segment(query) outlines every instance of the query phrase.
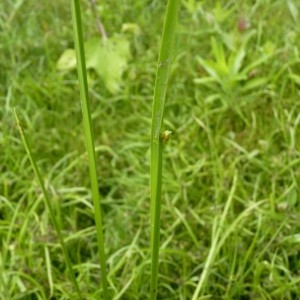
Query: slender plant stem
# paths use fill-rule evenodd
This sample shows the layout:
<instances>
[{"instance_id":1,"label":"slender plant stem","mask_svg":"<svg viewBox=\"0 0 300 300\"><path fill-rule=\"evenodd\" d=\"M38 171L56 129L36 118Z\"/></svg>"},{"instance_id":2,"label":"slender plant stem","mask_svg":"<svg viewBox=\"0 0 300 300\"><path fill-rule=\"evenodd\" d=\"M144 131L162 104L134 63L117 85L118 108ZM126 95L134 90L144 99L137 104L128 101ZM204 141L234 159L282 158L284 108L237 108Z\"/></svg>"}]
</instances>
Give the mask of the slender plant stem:
<instances>
[{"instance_id":1,"label":"slender plant stem","mask_svg":"<svg viewBox=\"0 0 300 300\"><path fill-rule=\"evenodd\" d=\"M97 240L100 263L103 292L103 296L105 300L109 300L108 294L108 290L106 266L106 257L104 247L104 240L101 210L96 167L96 161L94 143L94 137L92 125L88 92L87 75L85 61L84 45L83 38L81 18L80 1L78 0L72 0L72 13L74 34L74 38L77 62L77 66L80 89L81 102L85 135L86 145L89 161L89 169L94 209L95 220L97 233Z\"/></svg>"},{"instance_id":2,"label":"slender plant stem","mask_svg":"<svg viewBox=\"0 0 300 300\"><path fill-rule=\"evenodd\" d=\"M162 173L162 154L163 142L166 140L165 133L162 137L161 131L163 120L165 99L171 61L171 57L173 46L178 15L179 4L179 0L168 0L167 9L164 25L157 69L156 76L154 93L152 117L151 140L151 271L150 294L150 299L152 300L156 299L157 295L158 270L159 260L160 227L161 195Z\"/></svg>"},{"instance_id":3,"label":"slender plant stem","mask_svg":"<svg viewBox=\"0 0 300 300\"><path fill-rule=\"evenodd\" d=\"M15 110L14 112L19 131L25 148L29 158L37 180L42 191L50 216L52 222L54 226L59 239L60 244L62 248L67 267L74 287L79 297L79 299L83 299L77 282L68 253L66 247L59 225L55 217L55 214L51 204L51 202L43 182L42 177L35 160L30 149L31 149L28 142L22 126Z\"/></svg>"}]
</instances>

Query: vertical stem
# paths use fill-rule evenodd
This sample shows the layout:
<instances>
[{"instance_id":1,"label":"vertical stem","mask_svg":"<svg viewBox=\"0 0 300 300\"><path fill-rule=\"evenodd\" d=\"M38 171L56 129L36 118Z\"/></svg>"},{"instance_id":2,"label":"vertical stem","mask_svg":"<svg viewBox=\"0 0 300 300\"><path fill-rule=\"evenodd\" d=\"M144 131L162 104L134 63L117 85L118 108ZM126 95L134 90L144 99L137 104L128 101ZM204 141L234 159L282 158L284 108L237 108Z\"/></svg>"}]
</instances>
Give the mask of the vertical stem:
<instances>
[{"instance_id":1,"label":"vertical stem","mask_svg":"<svg viewBox=\"0 0 300 300\"><path fill-rule=\"evenodd\" d=\"M108 294L108 290L106 266L106 257L104 247L104 240L101 210L96 167L96 163L94 141L94 135L92 127L88 90L87 78L85 60L84 46L82 28L81 19L80 0L72 0L72 12L74 35L74 40L76 53L78 74L80 89L80 93L82 110L86 145L89 162L89 170L91 183L91 187L93 200L95 221L96 225L98 250L100 262L102 284L103 290L103 296L105 300L109 300Z\"/></svg>"},{"instance_id":2,"label":"vertical stem","mask_svg":"<svg viewBox=\"0 0 300 300\"><path fill-rule=\"evenodd\" d=\"M156 75L154 94L152 116L151 139L151 271L150 294L150 299L152 300L156 299L157 295L158 268L159 262L160 221L161 201L162 166L162 148L163 138L161 138L161 129L163 121L165 99L171 61L171 54L173 46L178 15L179 4L179 0L169 0L168 2L166 16L164 24L162 39Z\"/></svg>"},{"instance_id":3,"label":"vertical stem","mask_svg":"<svg viewBox=\"0 0 300 300\"><path fill-rule=\"evenodd\" d=\"M161 190L162 168L162 141L159 141L157 147L153 147L151 150L151 207L151 271L150 294L150 299L152 300L156 299L157 295L158 267L159 265L159 257L160 235L160 222L161 200Z\"/></svg>"}]
</instances>

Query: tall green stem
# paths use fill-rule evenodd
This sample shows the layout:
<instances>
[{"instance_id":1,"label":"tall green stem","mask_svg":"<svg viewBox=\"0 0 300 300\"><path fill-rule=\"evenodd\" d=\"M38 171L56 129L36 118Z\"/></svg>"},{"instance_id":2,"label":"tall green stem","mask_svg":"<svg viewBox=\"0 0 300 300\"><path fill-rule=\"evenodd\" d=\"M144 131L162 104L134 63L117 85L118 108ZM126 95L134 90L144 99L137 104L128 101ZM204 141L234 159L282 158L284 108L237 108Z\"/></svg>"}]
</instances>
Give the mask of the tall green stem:
<instances>
[{"instance_id":1,"label":"tall green stem","mask_svg":"<svg viewBox=\"0 0 300 300\"><path fill-rule=\"evenodd\" d=\"M77 66L80 89L81 102L85 135L86 145L89 161L89 169L94 209L94 213L96 226L98 249L100 261L102 285L103 289L103 295L105 300L109 300L108 294L108 290L106 266L106 257L104 249L104 241L101 210L96 167L96 163L94 143L94 137L92 125L88 92L87 75L86 71L84 47L81 18L80 0L72 0L72 12L74 35L75 51L76 49Z\"/></svg>"},{"instance_id":2,"label":"tall green stem","mask_svg":"<svg viewBox=\"0 0 300 300\"><path fill-rule=\"evenodd\" d=\"M164 111L165 99L171 61L171 57L173 46L178 15L179 4L179 0L169 0L168 2L166 16L164 25L161 45L156 75L152 116L151 141L151 271L150 294L150 299L152 300L156 299L157 295L158 268L159 262L160 223L161 199L162 169L162 152L163 142L166 138L165 135L161 135Z\"/></svg>"}]
</instances>

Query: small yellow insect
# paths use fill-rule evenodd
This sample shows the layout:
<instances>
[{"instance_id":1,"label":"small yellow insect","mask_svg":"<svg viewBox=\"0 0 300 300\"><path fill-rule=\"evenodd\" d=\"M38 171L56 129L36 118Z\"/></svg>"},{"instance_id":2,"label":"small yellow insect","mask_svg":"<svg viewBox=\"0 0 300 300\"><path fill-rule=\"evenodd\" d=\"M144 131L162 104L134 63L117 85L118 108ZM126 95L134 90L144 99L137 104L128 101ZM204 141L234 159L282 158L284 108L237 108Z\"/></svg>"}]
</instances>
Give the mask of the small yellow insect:
<instances>
[{"instance_id":1,"label":"small yellow insect","mask_svg":"<svg viewBox=\"0 0 300 300\"><path fill-rule=\"evenodd\" d=\"M161 132L160 139L165 142L169 140L172 133L172 131L167 130L165 131L162 133Z\"/></svg>"}]
</instances>

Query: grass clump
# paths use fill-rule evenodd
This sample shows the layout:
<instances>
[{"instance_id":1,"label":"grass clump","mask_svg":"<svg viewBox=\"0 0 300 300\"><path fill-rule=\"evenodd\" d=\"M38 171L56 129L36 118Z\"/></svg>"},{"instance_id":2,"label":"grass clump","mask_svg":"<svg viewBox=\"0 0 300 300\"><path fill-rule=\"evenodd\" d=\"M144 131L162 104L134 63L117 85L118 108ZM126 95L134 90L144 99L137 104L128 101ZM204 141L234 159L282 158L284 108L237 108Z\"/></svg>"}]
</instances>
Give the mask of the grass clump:
<instances>
[{"instance_id":1,"label":"grass clump","mask_svg":"<svg viewBox=\"0 0 300 300\"><path fill-rule=\"evenodd\" d=\"M157 299L270 299L298 299L299 295L299 134L299 38L297 14L299 2L277 0L236 3L232 1L182 1L164 116L165 128L173 132L165 148L162 180L164 184L161 212L161 244ZM82 126L81 108L78 99L79 91L76 72L62 73L56 70L56 63L63 52L73 46L71 18L60 17L70 13L69 3L63 1L39 2L28 0L18 4L1 2L1 29L0 76L0 144L0 231L1 243L0 266L0 298L5 299L70 299L73 293L64 258L38 184L34 177L14 120L12 108L16 107L26 127L25 132L56 213L80 290L86 299L99 299L100 274L95 225ZM149 142L155 69L165 6L157 1L148 2L128 0L100 3L97 8L109 37L115 33L124 34L130 43L131 57L123 74L120 91L113 96L93 71L88 74L97 164L98 185L102 198L108 279L112 299L148 299L150 274L149 243L150 175ZM90 6L83 1L83 25L86 38L98 36ZM139 34L121 31L122 24L136 24L140 30ZM2 248L7 252L4 260Z\"/></svg>"}]
</instances>

